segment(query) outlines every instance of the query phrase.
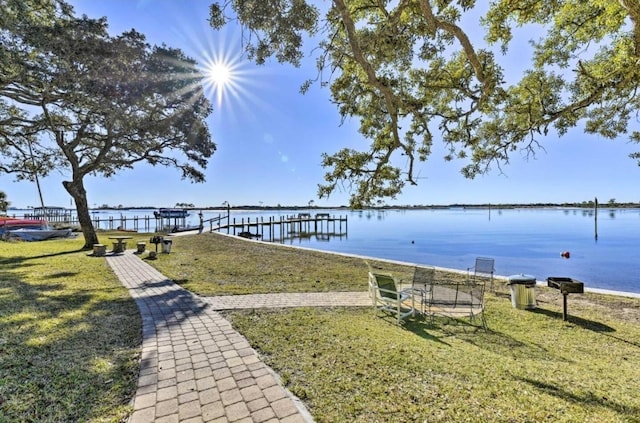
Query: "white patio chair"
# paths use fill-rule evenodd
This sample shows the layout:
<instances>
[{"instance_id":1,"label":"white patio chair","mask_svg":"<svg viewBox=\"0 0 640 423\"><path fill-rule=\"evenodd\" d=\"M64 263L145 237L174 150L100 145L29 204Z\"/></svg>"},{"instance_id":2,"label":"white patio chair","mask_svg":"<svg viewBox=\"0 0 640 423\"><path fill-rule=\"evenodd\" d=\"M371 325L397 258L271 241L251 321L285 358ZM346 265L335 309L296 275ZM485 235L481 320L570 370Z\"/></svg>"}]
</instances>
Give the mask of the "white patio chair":
<instances>
[{"instance_id":1,"label":"white patio chair","mask_svg":"<svg viewBox=\"0 0 640 423\"><path fill-rule=\"evenodd\" d=\"M369 286L369 291L372 302L376 312L381 311L389 313L395 316L398 324L401 324L402 320L415 314L415 307L414 294L411 288L406 290L398 291L395 278L391 275L385 274L368 272Z\"/></svg>"}]
</instances>

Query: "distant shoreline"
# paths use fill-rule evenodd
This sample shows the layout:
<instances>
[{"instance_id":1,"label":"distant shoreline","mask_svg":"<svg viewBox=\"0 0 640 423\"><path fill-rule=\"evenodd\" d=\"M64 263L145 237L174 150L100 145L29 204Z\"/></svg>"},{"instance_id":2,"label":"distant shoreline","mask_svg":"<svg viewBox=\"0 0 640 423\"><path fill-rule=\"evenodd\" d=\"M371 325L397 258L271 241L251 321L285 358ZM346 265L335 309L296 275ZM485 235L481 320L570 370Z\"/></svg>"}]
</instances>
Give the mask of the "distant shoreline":
<instances>
[{"instance_id":1,"label":"distant shoreline","mask_svg":"<svg viewBox=\"0 0 640 423\"><path fill-rule=\"evenodd\" d=\"M352 209L348 206L329 206L325 207L317 206L277 206L251 205L229 206L181 207L173 207L196 211L203 210L215 210L219 211L226 210L275 210L381 210L418 210L441 209L453 209L457 208L466 209L505 209L528 208L570 208L591 209L595 207L595 203L591 201L590 202L574 203L503 203L493 204L489 203L481 204L469 204L457 203L446 205L390 205L370 207L359 209ZM89 209L104 211L150 210L162 208L154 206L135 206L133 207L95 207ZM598 208L640 208L640 203L602 203L598 202ZM24 208L10 207L6 211L27 210L32 210L33 207ZM75 208L54 207L63 210L75 210Z\"/></svg>"}]
</instances>

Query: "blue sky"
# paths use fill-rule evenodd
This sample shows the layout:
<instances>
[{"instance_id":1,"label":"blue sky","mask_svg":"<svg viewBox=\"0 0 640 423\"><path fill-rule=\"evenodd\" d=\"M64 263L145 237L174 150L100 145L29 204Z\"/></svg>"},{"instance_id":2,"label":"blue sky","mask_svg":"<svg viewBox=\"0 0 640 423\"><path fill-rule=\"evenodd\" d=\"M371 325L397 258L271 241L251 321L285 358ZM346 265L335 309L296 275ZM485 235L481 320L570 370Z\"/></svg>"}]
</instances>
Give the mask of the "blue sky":
<instances>
[{"instance_id":1,"label":"blue sky","mask_svg":"<svg viewBox=\"0 0 640 423\"><path fill-rule=\"evenodd\" d=\"M336 107L330 102L328 89L315 86L305 95L298 93L302 82L316 75L312 57L299 68L273 62L259 68L238 56L240 33L236 28L217 34L207 23L209 0L112 0L106 1L72 0L76 13L95 18L106 16L113 36L132 28L146 35L148 42L180 48L201 63L223 56L234 63L234 84L224 91L221 98L213 91L214 112L207 120L218 149L209 162L206 172L207 183L195 184L181 180L178 170L144 165L119 173L111 179L90 178L85 181L90 206L106 204L114 206L172 206L178 203L193 203L196 207L219 206L226 201L233 205L307 205L312 199L316 206L347 205L349 192L345 190L334 193L329 199L317 199L317 184L322 183L325 170L320 166L321 152L333 153L344 147L364 149L368 143L357 133L358 122L354 120L342 123ZM515 152L509 165L473 180L464 179L459 172L464 163L443 161L445 150L437 142L428 161L417 166L420 178L418 187L407 187L402 195L387 204L404 205L410 204L580 202L597 197L603 203L614 197L617 201L640 201L640 194L636 188L640 169L627 154L640 149L623 138L614 141L583 133L581 126L559 139L553 135L540 139L546 151L539 151L534 159ZM39 200L35 184L27 182L14 183L11 176L1 175L0 189L6 192L12 205L17 207L38 206ZM56 173L41 180L45 205L70 207L72 201L60 183L67 175ZM527 65L517 56L506 70L515 76Z\"/></svg>"}]
</instances>

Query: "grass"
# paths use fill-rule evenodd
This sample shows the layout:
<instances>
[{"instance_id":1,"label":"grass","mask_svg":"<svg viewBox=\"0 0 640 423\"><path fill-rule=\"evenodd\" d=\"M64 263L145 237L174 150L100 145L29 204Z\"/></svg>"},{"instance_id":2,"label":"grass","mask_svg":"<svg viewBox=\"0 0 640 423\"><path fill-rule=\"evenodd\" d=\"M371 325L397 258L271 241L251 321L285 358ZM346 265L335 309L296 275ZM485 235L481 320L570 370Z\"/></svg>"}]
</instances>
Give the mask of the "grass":
<instances>
[{"instance_id":1,"label":"grass","mask_svg":"<svg viewBox=\"0 0 640 423\"><path fill-rule=\"evenodd\" d=\"M640 300L590 294L569 296L569 322L562 321L562 297L555 289L537 288L539 307L532 311L512 309L506 286L496 282L496 293L487 295L488 333L466 323L446 320L426 321L418 318L399 328L391 318L374 317L372 309L318 309L260 310L225 313L236 328L247 337L263 358L283 379L288 388L304 401L318 422L432 421L631 422L640 421L640 370ZM171 255L162 255L153 265L188 289L203 295L266 292L350 291L366 289L366 266L362 259L288 248L210 234L175 238ZM408 281L412 273L411 267L380 262L371 263ZM439 271L437 277L463 277Z\"/></svg>"},{"instance_id":2,"label":"grass","mask_svg":"<svg viewBox=\"0 0 640 423\"><path fill-rule=\"evenodd\" d=\"M290 390L304 400L318 422L426 421L441 422L459 421L526 422L626 422L639 421L640 403L637 393L640 388L637 365L640 359L639 329L629 324L611 322L607 333L574 323L566 323L554 316L511 309L505 300L491 299L487 316L491 329L486 333L464 325L437 320L433 326L418 319L401 328L374 316L370 310L335 310L303 309L280 311L236 312L228 314L236 328L248 338L270 366L281 375Z\"/></svg>"},{"instance_id":3,"label":"grass","mask_svg":"<svg viewBox=\"0 0 640 423\"><path fill-rule=\"evenodd\" d=\"M203 296L260 293L351 291L366 290L367 268L362 259L325 253L318 251L284 247L277 244L249 242L238 237L232 237L214 233L195 236L182 236L173 238L171 255L160 255L160 260L150 263L189 290ZM401 266L372 261L372 265L382 267L405 279L412 278L411 269Z\"/></svg>"},{"instance_id":4,"label":"grass","mask_svg":"<svg viewBox=\"0 0 640 423\"><path fill-rule=\"evenodd\" d=\"M87 251L81 251L83 240L77 238L39 242L0 242L0 422L116 422L124 419L132 412L128 402L134 393L137 381L139 347L141 340L141 323L135 303L110 270L104 259L87 257Z\"/></svg>"},{"instance_id":5,"label":"grass","mask_svg":"<svg viewBox=\"0 0 640 423\"><path fill-rule=\"evenodd\" d=\"M537 289L539 308L529 311L512 309L507 289L498 282L496 294L487 294L487 332L463 321L415 319L400 327L389 317L376 317L370 308L310 308L227 312L226 316L282 378L287 387L304 401L318 422L452 421L521 422L640 422L640 370L640 300L590 294L569 296L569 322L562 321L562 297L555 289ZM0 421L119 421L131 412L127 404L135 387L140 326L137 308L102 259L87 257L78 239L35 243L0 243ZM258 243L216 234L174 237L171 252L148 262L188 289L202 295L271 292L350 291L367 289L366 266L362 259ZM408 281L413 269L400 264L371 263ZM436 277L463 277L440 271ZM147 235L135 236L131 242L147 240Z\"/></svg>"}]
</instances>

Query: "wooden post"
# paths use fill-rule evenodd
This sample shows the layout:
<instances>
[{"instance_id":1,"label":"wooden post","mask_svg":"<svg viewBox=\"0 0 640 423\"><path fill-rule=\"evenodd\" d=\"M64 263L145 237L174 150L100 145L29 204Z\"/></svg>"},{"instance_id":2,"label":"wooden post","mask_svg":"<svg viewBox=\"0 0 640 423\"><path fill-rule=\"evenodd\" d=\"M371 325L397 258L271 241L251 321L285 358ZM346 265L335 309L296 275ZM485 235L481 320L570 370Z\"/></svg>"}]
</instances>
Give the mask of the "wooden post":
<instances>
[{"instance_id":1,"label":"wooden post","mask_svg":"<svg viewBox=\"0 0 640 423\"><path fill-rule=\"evenodd\" d=\"M597 197L595 197L594 214L594 227L595 239L597 242L598 238L598 229L597 224L598 224L597 220L598 212L598 201Z\"/></svg>"}]
</instances>

